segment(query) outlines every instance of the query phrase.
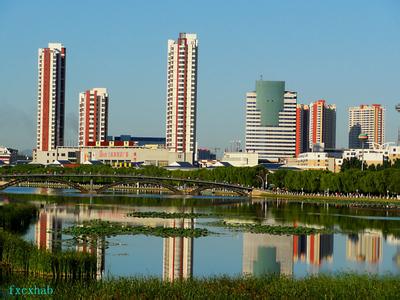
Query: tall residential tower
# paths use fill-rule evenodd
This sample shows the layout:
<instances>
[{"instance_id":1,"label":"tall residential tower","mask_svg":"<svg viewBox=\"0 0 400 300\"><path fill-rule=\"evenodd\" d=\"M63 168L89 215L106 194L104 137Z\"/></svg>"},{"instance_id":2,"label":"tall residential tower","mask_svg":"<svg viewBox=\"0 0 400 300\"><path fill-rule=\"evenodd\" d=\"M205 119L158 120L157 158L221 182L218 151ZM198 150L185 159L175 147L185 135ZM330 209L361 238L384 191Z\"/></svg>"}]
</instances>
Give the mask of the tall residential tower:
<instances>
[{"instance_id":1,"label":"tall residential tower","mask_svg":"<svg viewBox=\"0 0 400 300\"><path fill-rule=\"evenodd\" d=\"M37 118L37 150L46 151L54 149L58 146L63 146L64 142L65 104L65 84L66 62L66 48L60 43L49 43L47 48L40 48L38 52L38 95Z\"/></svg>"},{"instance_id":2,"label":"tall residential tower","mask_svg":"<svg viewBox=\"0 0 400 300\"><path fill-rule=\"evenodd\" d=\"M260 80L256 82L256 91L247 93L246 96L246 152L257 152L260 160L265 160L273 162L284 158L293 157L296 151L296 116L297 92L285 91L285 81L266 81Z\"/></svg>"},{"instance_id":3,"label":"tall residential tower","mask_svg":"<svg viewBox=\"0 0 400 300\"><path fill-rule=\"evenodd\" d=\"M95 88L79 94L79 146L88 146L93 145L93 143L106 141L108 128L108 94L106 88Z\"/></svg>"},{"instance_id":4,"label":"tall residential tower","mask_svg":"<svg viewBox=\"0 0 400 300\"><path fill-rule=\"evenodd\" d=\"M196 137L196 118L197 96L197 72L198 50L198 42L196 34L188 33L180 33L178 40L168 40L168 55L167 78L167 96L166 119L166 146L170 151L187 153L188 152L195 153Z\"/></svg>"},{"instance_id":5,"label":"tall residential tower","mask_svg":"<svg viewBox=\"0 0 400 300\"><path fill-rule=\"evenodd\" d=\"M368 135L368 146L371 150L375 144L384 145L385 135L384 121L385 109L381 105L377 104L371 105L361 105L357 107L349 107L349 148L354 149L361 148L361 142L358 137L361 133Z\"/></svg>"},{"instance_id":6,"label":"tall residential tower","mask_svg":"<svg viewBox=\"0 0 400 300\"><path fill-rule=\"evenodd\" d=\"M336 106L327 104L325 100L318 100L318 101L311 103L309 108L310 112L309 133L309 146L312 150L316 148L329 149L334 149L336 146Z\"/></svg>"}]
</instances>

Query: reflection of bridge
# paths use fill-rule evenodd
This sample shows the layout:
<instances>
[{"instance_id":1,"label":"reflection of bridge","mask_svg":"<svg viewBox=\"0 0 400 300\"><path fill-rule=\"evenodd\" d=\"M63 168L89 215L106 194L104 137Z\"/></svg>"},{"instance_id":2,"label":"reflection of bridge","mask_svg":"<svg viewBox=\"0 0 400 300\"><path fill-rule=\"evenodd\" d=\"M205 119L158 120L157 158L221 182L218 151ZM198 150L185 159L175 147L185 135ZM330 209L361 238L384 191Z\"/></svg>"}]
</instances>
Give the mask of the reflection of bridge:
<instances>
[{"instance_id":1,"label":"reflection of bridge","mask_svg":"<svg viewBox=\"0 0 400 300\"><path fill-rule=\"evenodd\" d=\"M120 175L76 174L16 174L12 175L0 175L0 180L4 182L0 185L0 191L12 186L16 186L25 183L41 182L61 184L77 190L83 193L100 193L112 188L122 185L128 185L136 183L148 184L162 187L167 189L176 194L200 195L202 191L210 189L220 189L234 192L242 196L247 196L251 193L252 188L233 184L191 179L186 179L167 177L163 177L131 175ZM181 189L176 186L189 185L192 189ZM94 188L93 181L96 180L96 188Z\"/></svg>"}]
</instances>

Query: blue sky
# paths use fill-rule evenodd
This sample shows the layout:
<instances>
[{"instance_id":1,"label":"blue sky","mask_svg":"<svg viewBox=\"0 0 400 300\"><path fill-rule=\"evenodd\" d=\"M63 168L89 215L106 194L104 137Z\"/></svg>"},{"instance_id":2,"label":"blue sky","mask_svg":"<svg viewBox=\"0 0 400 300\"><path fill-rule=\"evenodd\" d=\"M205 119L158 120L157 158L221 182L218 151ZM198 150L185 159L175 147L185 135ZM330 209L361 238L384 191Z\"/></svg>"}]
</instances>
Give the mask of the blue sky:
<instances>
[{"instance_id":1,"label":"blue sky","mask_svg":"<svg viewBox=\"0 0 400 300\"><path fill-rule=\"evenodd\" d=\"M179 32L196 32L199 40L198 115L198 141L200 147L228 147L231 140L244 140L245 92L255 89L255 80L262 75L265 80L286 80L286 89L297 91L299 103L309 103L320 98L337 105L337 146L347 146L347 108L352 105L380 103L386 106L386 141L395 141L400 120L400 115L394 111L394 105L400 101L398 90L400 77L400 0L373 1L195 1L21 1L1 0L0 6L0 144L21 149L33 148L36 134L37 64L37 48L46 47L48 42L62 42L67 48L66 143L76 144L78 125L78 93L94 87L108 87L110 96L109 135L130 134L140 136L165 136L165 117L167 40L177 38Z\"/></svg>"}]
</instances>

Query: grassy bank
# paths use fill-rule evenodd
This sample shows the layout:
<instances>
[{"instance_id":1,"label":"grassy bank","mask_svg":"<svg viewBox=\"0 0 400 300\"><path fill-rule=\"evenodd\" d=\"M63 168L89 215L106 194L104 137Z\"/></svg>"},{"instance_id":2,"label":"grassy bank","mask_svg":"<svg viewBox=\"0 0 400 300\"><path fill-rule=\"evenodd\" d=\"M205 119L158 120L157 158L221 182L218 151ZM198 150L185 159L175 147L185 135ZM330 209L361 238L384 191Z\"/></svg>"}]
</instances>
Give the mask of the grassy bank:
<instances>
[{"instance_id":1,"label":"grassy bank","mask_svg":"<svg viewBox=\"0 0 400 300\"><path fill-rule=\"evenodd\" d=\"M25 241L18 236L4 231L0 231L0 278L11 273L21 273L40 276L49 276L55 278L96 278L96 257L92 255L84 253L72 251L58 252L52 253L45 250L39 249L33 244Z\"/></svg>"},{"instance_id":2,"label":"grassy bank","mask_svg":"<svg viewBox=\"0 0 400 300\"><path fill-rule=\"evenodd\" d=\"M396 299L400 293L400 277L388 276L383 277L349 274L343 274L336 276L328 276L310 277L303 279L294 279L286 277L271 276L260 278L231 278L225 277L205 279L193 279L184 281L166 282L156 278L126 278L95 282L87 282L81 281L56 283L37 279L13 279L1 284L3 294L7 295L11 284L21 287L42 286L48 286L54 288L53 299L60 299L271 299L356 299Z\"/></svg>"}]
</instances>

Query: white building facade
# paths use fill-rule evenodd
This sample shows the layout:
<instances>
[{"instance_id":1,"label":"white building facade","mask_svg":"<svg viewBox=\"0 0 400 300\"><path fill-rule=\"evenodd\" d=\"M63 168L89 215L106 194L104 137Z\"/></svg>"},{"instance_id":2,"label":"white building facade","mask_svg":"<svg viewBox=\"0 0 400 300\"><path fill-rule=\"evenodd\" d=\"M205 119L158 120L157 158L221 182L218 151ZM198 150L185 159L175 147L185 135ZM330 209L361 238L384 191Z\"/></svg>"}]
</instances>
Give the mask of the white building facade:
<instances>
[{"instance_id":1,"label":"white building facade","mask_svg":"<svg viewBox=\"0 0 400 300\"><path fill-rule=\"evenodd\" d=\"M196 34L188 33L180 33L178 40L168 40L167 89L166 126L166 146L169 151L176 152L195 152L196 142L196 120L197 98L197 72L198 50L198 42Z\"/></svg>"},{"instance_id":2,"label":"white building facade","mask_svg":"<svg viewBox=\"0 0 400 300\"><path fill-rule=\"evenodd\" d=\"M109 97L106 88L95 88L79 94L79 147L93 145L93 143L106 141L108 129L108 105Z\"/></svg>"},{"instance_id":3,"label":"white building facade","mask_svg":"<svg viewBox=\"0 0 400 300\"><path fill-rule=\"evenodd\" d=\"M277 161L281 159L294 156L296 152L296 116L297 96L297 92L284 91L284 82L257 81L258 92L264 96L257 98L257 91L246 93L246 152L250 152L258 153L258 158L261 160ZM276 116L276 120L270 120L273 115L268 115L269 111L273 111ZM269 89L273 90L270 96L267 94ZM264 103L266 108L265 113L264 112Z\"/></svg>"}]
</instances>

